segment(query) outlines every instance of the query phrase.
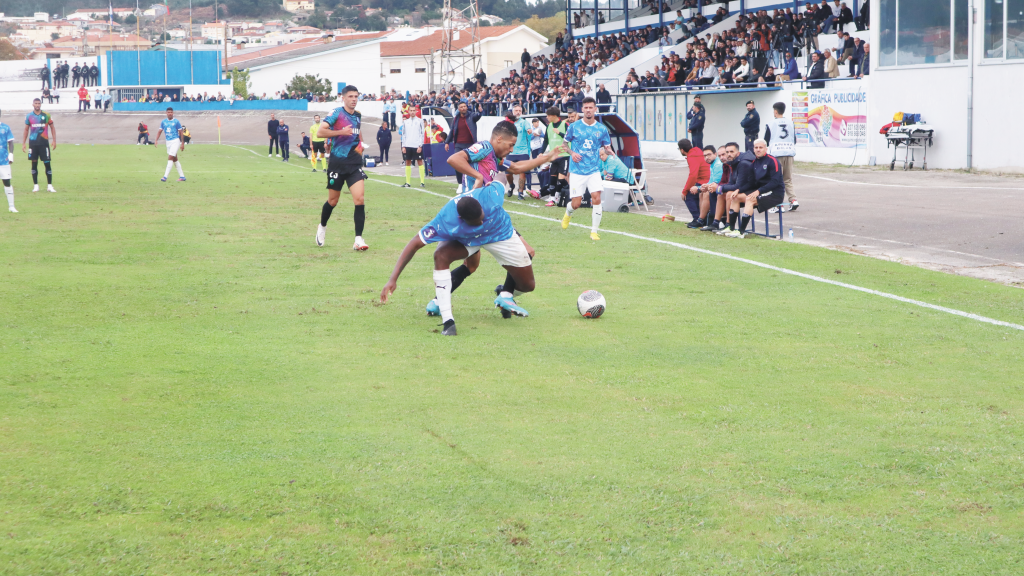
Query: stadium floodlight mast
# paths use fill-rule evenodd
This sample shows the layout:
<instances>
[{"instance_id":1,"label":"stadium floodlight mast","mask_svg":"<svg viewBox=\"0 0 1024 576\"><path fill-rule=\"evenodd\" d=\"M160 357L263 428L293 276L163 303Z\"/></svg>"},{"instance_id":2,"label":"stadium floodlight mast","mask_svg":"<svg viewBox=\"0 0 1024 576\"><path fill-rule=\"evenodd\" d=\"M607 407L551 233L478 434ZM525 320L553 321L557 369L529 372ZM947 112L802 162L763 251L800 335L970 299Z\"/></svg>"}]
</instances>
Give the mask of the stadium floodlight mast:
<instances>
[{"instance_id":1,"label":"stadium floodlight mast","mask_svg":"<svg viewBox=\"0 0 1024 576\"><path fill-rule=\"evenodd\" d=\"M452 0L445 0L442 15L443 20L442 31L442 43L440 57L440 89L444 90L458 83L463 83L469 78L475 75L480 66L482 58L480 54L479 11L477 0L471 0L466 8L459 10L452 8ZM454 47L456 42L462 45L463 41L468 41L462 49Z\"/></svg>"}]
</instances>

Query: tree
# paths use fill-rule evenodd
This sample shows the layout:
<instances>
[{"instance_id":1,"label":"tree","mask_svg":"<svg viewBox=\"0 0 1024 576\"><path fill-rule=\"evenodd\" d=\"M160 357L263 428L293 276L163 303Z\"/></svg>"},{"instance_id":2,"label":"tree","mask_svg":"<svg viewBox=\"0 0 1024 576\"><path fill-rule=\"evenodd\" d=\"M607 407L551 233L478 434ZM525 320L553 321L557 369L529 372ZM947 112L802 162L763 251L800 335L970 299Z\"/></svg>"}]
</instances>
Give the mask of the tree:
<instances>
[{"instance_id":1,"label":"tree","mask_svg":"<svg viewBox=\"0 0 1024 576\"><path fill-rule=\"evenodd\" d=\"M333 92L331 80L325 78L321 79L318 75L306 74L302 75L296 74L290 83L286 85L286 89L289 93L296 92L303 94L310 92L315 95L329 95Z\"/></svg>"},{"instance_id":2,"label":"tree","mask_svg":"<svg viewBox=\"0 0 1024 576\"><path fill-rule=\"evenodd\" d=\"M19 60L24 60L25 56L18 51L9 40L0 37L0 61Z\"/></svg>"},{"instance_id":3,"label":"tree","mask_svg":"<svg viewBox=\"0 0 1024 576\"><path fill-rule=\"evenodd\" d=\"M134 14L130 14L124 18L124 23L127 25L133 25L137 23L137 18Z\"/></svg>"},{"instance_id":4,"label":"tree","mask_svg":"<svg viewBox=\"0 0 1024 576\"><path fill-rule=\"evenodd\" d=\"M51 40L56 40L60 38L60 34L55 32L53 33L51 33Z\"/></svg>"},{"instance_id":5,"label":"tree","mask_svg":"<svg viewBox=\"0 0 1024 576\"><path fill-rule=\"evenodd\" d=\"M234 93L243 98L247 98L249 95L249 89L251 89L251 83L249 71L248 69L240 71L236 66L230 73Z\"/></svg>"},{"instance_id":6,"label":"tree","mask_svg":"<svg viewBox=\"0 0 1024 576\"><path fill-rule=\"evenodd\" d=\"M523 24L547 38L548 43L553 43L557 33L565 30L565 13L561 12L547 18L539 18L535 15L526 20Z\"/></svg>"}]
</instances>

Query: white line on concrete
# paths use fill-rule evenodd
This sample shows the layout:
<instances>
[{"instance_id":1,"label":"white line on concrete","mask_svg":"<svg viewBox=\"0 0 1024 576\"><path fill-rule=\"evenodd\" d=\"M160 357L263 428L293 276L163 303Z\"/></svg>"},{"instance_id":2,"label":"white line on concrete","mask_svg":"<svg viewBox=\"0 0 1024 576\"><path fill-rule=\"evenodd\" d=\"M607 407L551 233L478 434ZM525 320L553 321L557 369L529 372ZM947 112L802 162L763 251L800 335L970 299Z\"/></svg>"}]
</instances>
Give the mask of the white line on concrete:
<instances>
[{"instance_id":1,"label":"white line on concrete","mask_svg":"<svg viewBox=\"0 0 1024 576\"><path fill-rule=\"evenodd\" d=\"M828 181L843 184L857 185L877 187L917 188L922 189L973 189L996 190L1019 191L1024 190L1024 188L1010 187L980 186L958 186L912 185L894 184L863 182L843 180L805 174L793 173L797 176Z\"/></svg>"},{"instance_id":2,"label":"white line on concrete","mask_svg":"<svg viewBox=\"0 0 1024 576\"><path fill-rule=\"evenodd\" d=\"M1020 266L1024 267L1024 263L1012 262L1007 262L1004 260L971 253L966 253L958 251L933 247L898 241L871 237L839 232L793 225L792 228L807 230L827 234L831 234L853 238L862 238L868 240L897 244L930 250L946 252L959 255L983 259Z\"/></svg>"},{"instance_id":3,"label":"white line on concrete","mask_svg":"<svg viewBox=\"0 0 1024 576\"><path fill-rule=\"evenodd\" d=\"M885 298L998 326L1024 331L1024 325L1012 323L904 297L889 293L832 280L744 258L661 239L642 236L630 233L606 229L599 229L603 233L615 234L627 237L675 247L707 255L719 257L777 272ZM515 211L508 211L512 214L553 222L560 223L559 219ZM419 191L449 200L453 197L420 188ZM377 182L398 187L402 185L377 179ZM590 226L573 223L572 226L589 230ZM520 204L514 201L506 201L511 203ZM246 150L255 154L260 155L250 150ZM383 175L375 174L378 178Z\"/></svg>"}]
</instances>

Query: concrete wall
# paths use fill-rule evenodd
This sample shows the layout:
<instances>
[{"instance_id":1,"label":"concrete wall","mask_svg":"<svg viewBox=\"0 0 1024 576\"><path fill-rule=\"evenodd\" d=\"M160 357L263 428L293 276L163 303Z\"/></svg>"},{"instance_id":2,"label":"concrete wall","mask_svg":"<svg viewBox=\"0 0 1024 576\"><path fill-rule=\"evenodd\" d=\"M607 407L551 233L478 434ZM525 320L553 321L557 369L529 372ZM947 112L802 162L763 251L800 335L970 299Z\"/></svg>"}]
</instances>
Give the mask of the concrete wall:
<instances>
[{"instance_id":1,"label":"concrete wall","mask_svg":"<svg viewBox=\"0 0 1024 576\"><path fill-rule=\"evenodd\" d=\"M539 51L547 46L545 41L527 29L520 28L502 37L486 39L482 44L483 60L482 64L486 74L490 75L507 67L506 61L519 62L524 47L532 54Z\"/></svg>"},{"instance_id":2,"label":"concrete wall","mask_svg":"<svg viewBox=\"0 0 1024 576\"><path fill-rule=\"evenodd\" d=\"M350 47L346 49L285 61L250 69L252 84L251 92L272 94L283 89L297 74L317 74L322 78L328 78L335 87L339 81L355 86L365 93L378 93L381 85L380 70L381 61L379 43L371 42Z\"/></svg>"},{"instance_id":3,"label":"concrete wall","mask_svg":"<svg viewBox=\"0 0 1024 576\"><path fill-rule=\"evenodd\" d=\"M429 57L423 56L404 56L400 57L381 57L381 78L377 88L373 92L380 93L394 89L400 92L411 91L427 91L429 83L429 61ZM392 67L401 71L397 73L391 73ZM417 68L426 70L420 73L415 72Z\"/></svg>"}]
</instances>

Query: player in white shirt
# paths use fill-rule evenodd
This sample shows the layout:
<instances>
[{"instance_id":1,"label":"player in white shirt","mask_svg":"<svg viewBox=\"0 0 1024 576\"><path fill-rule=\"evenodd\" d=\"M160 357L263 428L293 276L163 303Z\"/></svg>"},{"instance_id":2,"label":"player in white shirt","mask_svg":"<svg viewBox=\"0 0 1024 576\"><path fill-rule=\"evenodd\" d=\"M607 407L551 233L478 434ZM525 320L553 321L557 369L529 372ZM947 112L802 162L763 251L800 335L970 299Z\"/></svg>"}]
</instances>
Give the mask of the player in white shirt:
<instances>
[{"instance_id":1,"label":"player in white shirt","mask_svg":"<svg viewBox=\"0 0 1024 576\"><path fill-rule=\"evenodd\" d=\"M766 122L766 129L764 138L769 144L769 154L773 156L778 160L783 176L786 194L791 205L790 211L796 211L800 204L795 197L792 177L795 152L795 129L792 120L785 117L786 103L778 102L773 105L774 118Z\"/></svg>"},{"instance_id":2,"label":"player in white shirt","mask_svg":"<svg viewBox=\"0 0 1024 576\"><path fill-rule=\"evenodd\" d=\"M401 144L406 166L405 170L406 182L402 187L411 187L412 166L414 162L418 162L421 187L425 189L425 169L422 154L425 138L423 120L414 113L411 107L407 113L403 113L401 136Z\"/></svg>"},{"instance_id":3,"label":"player in white shirt","mask_svg":"<svg viewBox=\"0 0 1024 576\"><path fill-rule=\"evenodd\" d=\"M9 212L13 213L17 213L14 203L14 196L11 181L12 176L11 165L14 159L13 149L14 139L13 132L9 126L4 123L0 122L0 175L9 206Z\"/></svg>"},{"instance_id":4,"label":"player in white shirt","mask_svg":"<svg viewBox=\"0 0 1024 576\"><path fill-rule=\"evenodd\" d=\"M161 122L159 131L154 140L154 146L158 141L161 134L165 134L166 147L168 160L164 176L160 180L166 182L172 168L176 168L179 174L179 182L186 181L181 164L178 160L178 154L182 147L182 142L181 138L183 129L181 124L178 120L174 119L174 113L173 108L169 107L166 110L167 118Z\"/></svg>"}]
</instances>

